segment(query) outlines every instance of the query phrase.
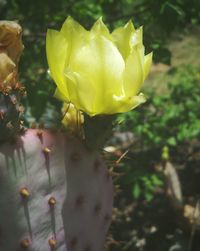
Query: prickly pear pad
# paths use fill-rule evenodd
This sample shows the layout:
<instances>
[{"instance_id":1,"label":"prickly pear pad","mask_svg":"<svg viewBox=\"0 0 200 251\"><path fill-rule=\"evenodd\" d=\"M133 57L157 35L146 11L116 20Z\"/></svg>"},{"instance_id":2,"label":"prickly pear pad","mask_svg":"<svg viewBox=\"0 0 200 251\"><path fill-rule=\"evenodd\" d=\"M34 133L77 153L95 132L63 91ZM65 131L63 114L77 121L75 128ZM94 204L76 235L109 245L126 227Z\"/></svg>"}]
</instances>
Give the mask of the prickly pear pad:
<instances>
[{"instance_id":1,"label":"prickly pear pad","mask_svg":"<svg viewBox=\"0 0 200 251\"><path fill-rule=\"evenodd\" d=\"M32 129L26 131L24 135L18 137L15 143L5 143L0 146L0 190L1 194L0 207L0 244L1 250L12 251L14 250L19 251L23 250L40 251L54 250L61 251L101 251L104 244L106 233L110 224L113 199L113 187L111 178L102 159L97 152L86 149L82 143L78 140L65 134L43 130Z\"/></svg>"}]
</instances>

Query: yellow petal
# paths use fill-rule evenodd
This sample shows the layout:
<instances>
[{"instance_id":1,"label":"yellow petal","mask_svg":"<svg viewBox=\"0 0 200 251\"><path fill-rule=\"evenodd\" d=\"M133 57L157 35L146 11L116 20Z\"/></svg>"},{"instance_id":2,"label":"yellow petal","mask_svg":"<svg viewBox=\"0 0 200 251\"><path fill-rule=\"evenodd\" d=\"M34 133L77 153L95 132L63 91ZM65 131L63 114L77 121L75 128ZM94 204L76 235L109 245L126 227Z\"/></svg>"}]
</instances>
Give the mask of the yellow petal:
<instances>
[{"instance_id":1,"label":"yellow petal","mask_svg":"<svg viewBox=\"0 0 200 251\"><path fill-rule=\"evenodd\" d=\"M91 32L96 35L100 35L104 36L108 39L112 41L113 41L113 39L108 29L104 23L102 19L102 17L100 17L94 24L92 27Z\"/></svg>"},{"instance_id":2,"label":"yellow petal","mask_svg":"<svg viewBox=\"0 0 200 251\"><path fill-rule=\"evenodd\" d=\"M65 38L64 38L62 34L54 30L49 30L47 31L46 44L46 48L47 58L50 70L50 73L52 77L56 83L59 89L62 93L65 98L68 99L68 92L66 84L66 80L64 74L65 61L66 57L66 53L68 46L68 45Z\"/></svg>"},{"instance_id":3,"label":"yellow petal","mask_svg":"<svg viewBox=\"0 0 200 251\"><path fill-rule=\"evenodd\" d=\"M130 53L131 49L131 39L134 33L135 33L135 29L131 21L129 21L124 27L120 27L116 29L112 32L112 36L115 43L118 48L124 59L126 59Z\"/></svg>"},{"instance_id":4,"label":"yellow petal","mask_svg":"<svg viewBox=\"0 0 200 251\"><path fill-rule=\"evenodd\" d=\"M87 44L75 52L72 57L70 63L70 71L78 73L84 78L88 80L88 82L92 84L92 88L94 88L97 94L95 98L95 107L92 108L96 111L100 111L102 108L102 104L109 102L113 94L118 95L122 95L123 89L122 80L123 82L123 73L125 65L122 57L117 49L112 42L101 36L96 36L90 40ZM93 99L93 94L91 97L86 91L85 99ZM80 91L80 95L82 95Z\"/></svg>"},{"instance_id":5,"label":"yellow petal","mask_svg":"<svg viewBox=\"0 0 200 251\"><path fill-rule=\"evenodd\" d=\"M136 30L135 33L133 33L131 34L130 43L131 48L133 48L138 45L142 45L143 43L143 28L142 26Z\"/></svg>"},{"instance_id":6,"label":"yellow petal","mask_svg":"<svg viewBox=\"0 0 200 251\"><path fill-rule=\"evenodd\" d=\"M54 98L55 97L63 101L63 102L67 102L68 101L69 103L69 100L67 100L65 95L57 88L56 89L54 94Z\"/></svg>"},{"instance_id":7,"label":"yellow petal","mask_svg":"<svg viewBox=\"0 0 200 251\"><path fill-rule=\"evenodd\" d=\"M146 102L146 96L145 98L144 94L140 93L139 95L131 97L127 99L128 98L122 98L122 99L115 97L116 101L119 103L119 107L118 107L116 112L118 113L125 112L129 111L135 108L141 104L145 102Z\"/></svg>"},{"instance_id":8,"label":"yellow petal","mask_svg":"<svg viewBox=\"0 0 200 251\"><path fill-rule=\"evenodd\" d=\"M152 52L150 53L149 54L145 56L144 61L144 80L145 80L150 70L152 62L153 53Z\"/></svg>"},{"instance_id":9,"label":"yellow petal","mask_svg":"<svg viewBox=\"0 0 200 251\"><path fill-rule=\"evenodd\" d=\"M129 56L126 62L126 65L124 73L124 89L126 97L131 97L137 95L141 87L143 80L143 69L140 56L138 51L136 47Z\"/></svg>"},{"instance_id":10,"label":"yellow petal","mask_svg":"<svg viewBox=\"0 0 200 251\"><path fill-rule=\"evenodd\" d=\"M62 32L66 38L66 39L70 39L70 38L72 34L72 33L83 34L88 32L85 28L76 21L71 17L69 16L65 21L62 26L61 30L61 34Z\"/></svg>"},{"instance_id":11,"label":"yellow petal","mask_svg":"<svg viewBox=\"0 0 200 251\"><path fill-rule=\"evenodd\" d=\"M95 96L96 94L95 89L92 83L90 83L90 81L83 76L80 75L80 73L69 71L71 70L69 70L65 72L65 74L68 80L67 83L68 88L70 97L72 103L75 104L76 109L82 110L86 112L90 115L94 114L94 109L93 111L94 105Z\"/></svg>"},{"instance_id":12,"label":"yellow petal","mask_svg":"<svg viewBox=\"0 0 200 251\"><path fill-rule=\"evenodd\" d=\"M145 51L143 43L143 27L140 27L140 28L136 30L136 31L131 37L131 42L130 40L131 48L131 53L133 49L136 49L139 53L141 64L143 67L144 63L144 53Z\"/></svg>"},{"instance_id":13,"label":"yellow petal","mask_svg":"<svg viewBox=\"0 0 200 251\"><path fill-rule=\"evenodd\" d=\"M89 32L82 26L72 18L70 17L68 17L63 24L60 32L65 38L68 44L67 52L66 56L65 67L66 69L70 63L70 59L73 55L74 50L78 51L80 47L81 48L87 40L89 36Z\"/></svg>"}]
</instances>

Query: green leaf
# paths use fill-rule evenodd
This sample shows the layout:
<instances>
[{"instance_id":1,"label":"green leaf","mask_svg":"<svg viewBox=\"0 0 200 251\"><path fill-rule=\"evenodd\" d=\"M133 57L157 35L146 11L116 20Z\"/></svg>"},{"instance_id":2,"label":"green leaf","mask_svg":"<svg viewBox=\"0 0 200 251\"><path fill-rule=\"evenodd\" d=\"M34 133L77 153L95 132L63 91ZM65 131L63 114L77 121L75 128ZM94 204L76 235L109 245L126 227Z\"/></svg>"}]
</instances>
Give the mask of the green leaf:
<instances>
[{"instance_id":1,"label":"green leaf","mask_svg":"<svg viewBox=\"0 0 200 251\"><path fill-rule=\"evenodd\" d=\"M172 146L176 146L177 142L175 138L176 137L170 137L169 139L168 137L167 143Z\"/></svg>"},{"instance_id":2,"label":"green leaf","mask_svg":"<svg viewBox=\"0 0 200 251\"><path fill-rule=\"evenodd\" d=\"M145 200L148 202L152 201L152 200L154 196L153 197L153 193L149 192L146 192L145 195Z\"/></svg>"},{"instance_id":3,"label":"green leaf","mask_svg":"<svg viewBox=\"0 0 200 251\"><path fill-rule=\"evenodd\" d=\"M133 187L132 192L132 194L135 199L138 199L140 197L141 193L141 189L138 183L139 182L136 182Z\"/></svg>"},{"instance_id":4,"label":"green leaf","mask_svg":"<svg viewBox=\"0 0 200 251\"><path fill-rule=\"evenodd\" d=\"M162 186L163 185L163 181L156 175L155 174L151 176L152 181L155 186Z\"/></svg>"}]
</instances>

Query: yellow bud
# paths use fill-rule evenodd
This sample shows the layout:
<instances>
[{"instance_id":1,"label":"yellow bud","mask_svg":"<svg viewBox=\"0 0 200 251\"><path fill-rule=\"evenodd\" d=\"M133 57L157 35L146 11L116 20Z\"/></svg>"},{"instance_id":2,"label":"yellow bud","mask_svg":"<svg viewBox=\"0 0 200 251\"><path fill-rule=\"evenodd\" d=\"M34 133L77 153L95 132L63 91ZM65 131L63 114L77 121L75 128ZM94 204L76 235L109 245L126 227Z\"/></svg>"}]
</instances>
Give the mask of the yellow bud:
<instances>
[{"instance_id":1,"label":"yellow bud","mask_svg":"<svg viewBox=\"0 0 200 251\"><path fill-rule=\"evenodd\" d=\"M64 103L63 106L62 110L63 116L62 124L68 129L73 132L79 132L81 131L81 127L84 122L84 117L82 113L75 108L73 104L68 104Z\"/></svg>"}]
</instances>

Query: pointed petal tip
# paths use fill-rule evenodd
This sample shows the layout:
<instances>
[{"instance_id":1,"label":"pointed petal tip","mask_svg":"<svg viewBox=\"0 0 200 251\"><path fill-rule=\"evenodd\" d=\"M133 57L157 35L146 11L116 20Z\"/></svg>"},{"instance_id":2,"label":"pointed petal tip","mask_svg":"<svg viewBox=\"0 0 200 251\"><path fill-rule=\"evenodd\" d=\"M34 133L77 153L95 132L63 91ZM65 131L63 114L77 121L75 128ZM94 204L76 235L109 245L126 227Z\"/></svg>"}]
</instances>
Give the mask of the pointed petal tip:
<instances>
[{"instance_id":1,"label":"pointed petal tip","mask_svg":"<svg viewBox=\"0 0 200 251\"><path fill-rule=\"evenodd\" d=\"M71 30L76 30L78 32L86 31L86 30L80 23L70 16L68 16L64 22L62 26L60 31L64 33L67 33L67 31L71 32Z\"/></svg>"},{"instance_id":2,"label":"pointed petal tip","mask_svg":"<svg viewBox=\"0 0 200 251\"><path fill-rule=\"evenodd\" d=\"M145 56L144 61L144 81L146 79L150 71L152 63L153 57L153 52L151 52Z\"/></svg>"},{"instance_id":3,"label":"pointed petal tip","mask_svg":"<svg viewBox=\"0 0 200 251\"><path fill-rule=\"evenodd\" d=\"M98 21L103 22L103 16L100 16L97 20L97 21L100 20Z\"/></svg>"},{"instance_id":4,"label":"pointed petal tip","mask_svg":"<svg viewBox=\"0 0 200 251\"><path fill-rule=\"evenodd\" d=\"M140 100L142 103L143 103L147 101L147 99L145 95L141 92L141 94L140 92L138 96Z\"/></svg>"},{"instance_id":5,"label":"pointed petal tip","mask_svg":"<svg viewBox=\"0 0 200 251\"><path fill-rule=\"evenodd\" d=\"M146 102L147 100L146 96L142 93L139 93L139 95L133 97L132 100L132 108L130 109L133 109Z\"/></svg>"},{"instance_id":6,"label":"pointed petal tip","mask_svg":"<svg viewBox=\"0 0 200 251\"><path fill-rule=\"evenodd\" d=\"M58 33L58 31L53 29L48 28L46 34L49 35L50 35L55 32L56 33Z\"/></svg>"},{"instance_id":7,"label":"pointed petal tip","mask_svg":"<svg viewBox=\"0 0 200 251\"><path fill-rule=\"evenodd\" d=\"M135 31L135 28L133 23L131 19L124 25L125 30L126 29L128 28L131 29L133 31Z\"/></svg>"},{"instance_id":8,"label":"pointed petal tip","mask_svg":"<svg viewBox=\"0 0 200 251\"><path fill-rule=\"evenodd\" d=\"M65 20L64 23L67 22L71 22L72 20L72 22L76 20L72 19L74 18L69 15Z\"/></svg>"},{"instance_id":9,"label":"pointed petal tip","mask_svg":"<svg viewBox=\"0 0 200 251\"><path fill-rule=\"evenodd\" d=\"M93 25L91 29L92 32L101 32L107 34L105 33L109 34L110 33L109 30L103 21L103 17L101 17L103 16L99 17L95 23Z\"/></svg>"}]
</instances>

